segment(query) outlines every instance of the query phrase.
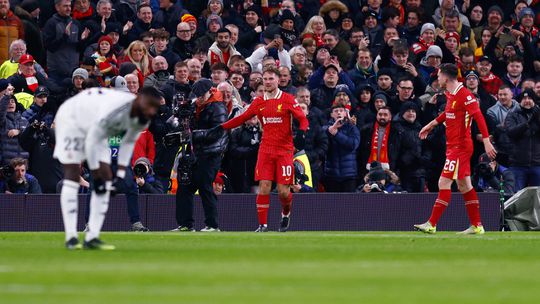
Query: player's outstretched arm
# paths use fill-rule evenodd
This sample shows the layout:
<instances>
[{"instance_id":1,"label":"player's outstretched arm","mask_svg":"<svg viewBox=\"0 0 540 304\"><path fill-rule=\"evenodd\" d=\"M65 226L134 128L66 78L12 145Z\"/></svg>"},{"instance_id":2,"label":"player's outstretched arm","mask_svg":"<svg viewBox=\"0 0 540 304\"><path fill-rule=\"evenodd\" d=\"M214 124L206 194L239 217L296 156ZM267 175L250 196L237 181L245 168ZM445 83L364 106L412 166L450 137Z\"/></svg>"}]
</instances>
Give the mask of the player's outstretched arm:
<instances>
[{"instance_id":1,"label":"player's outstretched arm","mask_svg":"<svg viewBox=\"0 0 540 304\"><path fill-rule=\"evenodd\" d=\"M439 124L437 120L432 120L432 121L422 128L419 134L420 139L425 140L433 129Z\"/></svg>"},{"instance_id":2,"label":"player's outstretched arm","mask_svg":"<svg viewBox=\"0 0 540 304\"><path fill-rule=\"evenodd\" d=\"M243 123L251 118L256 115L257 111L261 110L265 106L256 101L259 99L255 99L252 103L247 109L245 112L238 116L220 125L218 129L220 128L226 130L232 129L237 127L243 124Z\"/></svg>"},{"instance_id":3,"label":"player's outstretched arm","mask_svg":"<svg viewBox=\"0 0 540 304\"><path fill-rule=\"evenodd\" d=\"M483 142L486 153L491 159L495 159L497 152L492 143L491 142L486 123L481 111L478 110L472 115L477 124L479 130L482 135L483 139Z\"/></svg>"}]
</instances>

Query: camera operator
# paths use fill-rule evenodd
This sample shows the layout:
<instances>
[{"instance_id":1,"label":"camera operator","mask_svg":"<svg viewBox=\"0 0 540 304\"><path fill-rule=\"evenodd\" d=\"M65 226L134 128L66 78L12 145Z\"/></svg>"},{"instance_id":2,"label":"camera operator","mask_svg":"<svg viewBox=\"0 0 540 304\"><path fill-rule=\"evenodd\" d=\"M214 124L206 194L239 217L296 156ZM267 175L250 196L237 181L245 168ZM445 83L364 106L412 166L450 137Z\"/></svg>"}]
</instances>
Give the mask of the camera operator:
<instances>
[{"instance_id":1,"label":"camera operator","mask_svg":"<svg viewBox=\"0 0 540 304\"><path fill-rule=\"evenodd\" d=\"M477 192L498 192L503 190L505 196L512 196L515 192L515 181L513 172L499 164L495 160L491 160L486 153L479 156L479 163L475 166L472 178L473 184Z\"/></svg>"},{"instance_id":2,"label":"camera operator","mask_svg":"<svg viewBox=\"0 0 540 304\"><path fill-rule=\"evenodd\" d=\"M208 136L209 129L216 127L227 120L228 111L220 92L214 87L209 79L202 78L193 85L190 97L196 105L194 124L195 129L192 133L192 143L195 159L195 163L188 160L188 164L192 164L191 168L185 166L183 159L179 159L178 172L179 187L176 196L176 218L179 225L178 231L193 231L193 202L194 194L198 189L201 198L205 214L205 221L206 227L200 231L208 232L219 231L217 217L217 198L213 190L213 182L220 167L223 154L228 144L228 135L223 132L216 136ZM186 182L185 176L190 176L190 180ZM191 172L184 172L187 168Z\"/></svg>"},{"instance_id":3,"label":"camera operator","mask_svg":"<svg viewBox=\"0 0 540 304\"><path fill-rule=\"evenodd\" d=\"M164 189L162 183L155 178L154 174L150 160L144 157L139 157L135 162L133 169L134 176L139 190L139 194L164 194Z\"/></svg>"},{"instance_id":4,"label":"camera operator","mask_svg":"<svg viewBox=\"0 0 540 304\"><path fill-rule=\"evenodd\" d=\"M49 127L46 121L40 120L35 120L19 135L19 143L22 148L29 153L29 172L37 178L44 193L56 193L58 183L63 179L63 168L59 161L53 157L55 142L55 137L54 130ZM36 117L40 118L38 114Z\"/></svg>"},{"instance_id":5,"label":"camera operator","mask_svg":"<svg viewBox=\"0 0 540 304\"><path fill-rule=\"evenodd\" d=\"M22 158L15 158L10 161L9 165L0 168L0 193L13 194L38 194L42 193L38 180L33 176L27 173L26 172L28 165L27 160Z\"/></svg>"}]
</instances>

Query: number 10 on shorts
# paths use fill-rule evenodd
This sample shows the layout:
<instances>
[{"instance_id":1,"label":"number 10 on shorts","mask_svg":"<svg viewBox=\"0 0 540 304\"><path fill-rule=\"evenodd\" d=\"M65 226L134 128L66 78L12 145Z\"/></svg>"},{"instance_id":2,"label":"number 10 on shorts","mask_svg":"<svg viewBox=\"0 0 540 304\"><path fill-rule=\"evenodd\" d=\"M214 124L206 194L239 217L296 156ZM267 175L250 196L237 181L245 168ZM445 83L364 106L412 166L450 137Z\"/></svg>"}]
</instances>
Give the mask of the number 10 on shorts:
<instances>
[{"instance_id":1,"label":"number 10 on shorts","mask_svg":"<svg viewBox=\"0 0 540 304\"><path fill-rule=\"evenodd\" d=\"M289 165L285 166L281 166L282 168L282 176L286 177L290 177L292 174L292 167Z\"/></svg>"}]
</instances>

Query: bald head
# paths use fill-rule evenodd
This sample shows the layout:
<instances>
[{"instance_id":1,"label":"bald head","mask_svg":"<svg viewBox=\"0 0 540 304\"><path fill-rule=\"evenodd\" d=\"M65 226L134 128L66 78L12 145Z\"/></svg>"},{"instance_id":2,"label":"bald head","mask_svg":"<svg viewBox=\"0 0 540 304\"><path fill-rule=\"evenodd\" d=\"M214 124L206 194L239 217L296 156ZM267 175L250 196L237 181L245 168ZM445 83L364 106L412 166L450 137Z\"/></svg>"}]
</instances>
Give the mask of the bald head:
<instances>
[{"instance_id":1,"label":"bald head","mask_svg":"<svg viewBox=\"0 0 540 304\"><path fill-rule=\"evenodd\" d=\"M136 75L132 74L127 74L127 75L123 77L125 78L127 87L130 92L136 95L139 89L139 83L138 78Z\"/></svg>"},{"instance_id":2,"label":"bald head","mask_svg":"<svg viewBox=\"0 0 540 304\"><path fill-rule=\"evenodd\" d=\"M221 92L223 97L223 101L227 103L231 102L232 100L233 93L233 89L232 85L227 82L222 82L217 86L217 90Z\"/></svg>"},{"instance_id":3,"label":"bald head","mask_svg":"<svg viewBox=\"0 0 540 304\"><path fill-rule=\"evenodd\" d=\"M158 71L167 70L168 68L168 64L165 58L161 56L157 56L153 59L152 64L152 68L154 72Z\"/></svg>"}]
</instances>

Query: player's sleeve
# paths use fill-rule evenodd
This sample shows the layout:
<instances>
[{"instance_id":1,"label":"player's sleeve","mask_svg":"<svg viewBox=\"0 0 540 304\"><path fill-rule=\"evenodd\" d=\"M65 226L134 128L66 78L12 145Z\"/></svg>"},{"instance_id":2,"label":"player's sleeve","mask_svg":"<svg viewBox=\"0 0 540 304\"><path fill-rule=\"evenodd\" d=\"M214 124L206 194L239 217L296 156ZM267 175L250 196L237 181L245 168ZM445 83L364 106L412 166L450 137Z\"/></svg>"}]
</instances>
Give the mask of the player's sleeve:
<instances>
[{"instance_id":1,"label":"player's sleeve","mask_svg":"<svg viewBox=\"0 0 540 304\"><path fill-rule=\"evenodd\" d=\"M442 124L446 119L446 114L444 110L439 116L434 119L436 120L438 124Z\"/></svg>"},{"instance_id":2,"label":"player's sleeve","mask_svg":"<svg viewBox=\"0 0 540 304\"><path fill-rule=\"evenodd\" d=\"M252 103L247 109L247 110L240 115L220 125L226 130L231 129L232 129L237 127L241 125L246 121L255 116L257 112L256 112L259 108L260 102L257 102L261 99L255 99Z\"/></svg>"},{"instance_id":3,"label":"player's sleeve","mask_svg":"<svg viewBox=\"0 0 540 304\"><path fill-rule=\"evenodd\" d=\"M299 129L304 131L308 131L307 130L309 126L309 122L307 118L299 105L293 97L290 104L291 108L291 112L294 118L299 121L300 124Z\"/></svg>"},{"instance_id":4,"label":"player's sleeve","mask_svg":"<svg viewBox=\"0 0 540 304\"><path fill-rule=\"evenodd\" d=\"M473 117L473 118L476 122L480 132L481 133L483 138L488 138L489 134L485 119L481 112L478 101L477 100L475 96L471 94L467 94L465 98L465 104L464 102L465 108L468 114Z\"/></svg>"},{"instance_id":5,"label":"player's sleeve","mask_svg":"<svg viewBox=\"0 0 540 304\"><path fill-rule=\"evenodd\" d=\"M135 144L140 134L141 130L140 128L132 128L134 127L128 129L124 136L123 136L121 144L119 148L117 161L119 166L123 166L125 167L129 166L130 160L132 156Z\"/></svg>"}]
</instances>

